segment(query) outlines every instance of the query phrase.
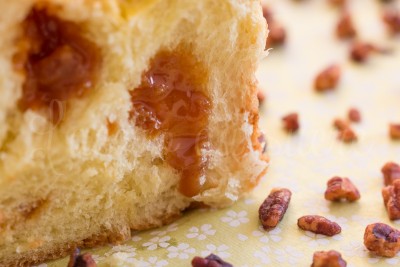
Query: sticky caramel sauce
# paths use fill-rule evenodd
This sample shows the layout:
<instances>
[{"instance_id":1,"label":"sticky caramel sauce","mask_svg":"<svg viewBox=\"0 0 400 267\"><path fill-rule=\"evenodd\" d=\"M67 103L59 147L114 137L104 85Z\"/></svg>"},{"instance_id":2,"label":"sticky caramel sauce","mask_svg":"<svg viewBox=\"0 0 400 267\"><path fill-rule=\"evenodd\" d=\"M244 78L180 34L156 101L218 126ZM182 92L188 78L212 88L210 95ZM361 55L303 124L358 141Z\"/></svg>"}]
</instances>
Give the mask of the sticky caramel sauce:
<instances>
[{"instance_id":1,"label":"sticky caramel sauce","mask_svg":"<svg viewBox=\"0 0 400 267\"><path fill-rule=\"evenodd\" d=\"M208 149L209 143L207 126L211 107L211 103L205 92L205 86L208 78L207 73L200 63L196 61L190 53L184 50L179 50L174 52L159 52L153 59L147 72L143 74L141 84L131 92L132 107L131 116L137 126L145 130L151 138L161 134L165 135L164 148L164 155L167 162L181 174L179 189L182 194L191 197L201 192L205 182L204 173L208 160L203 151Z\"/></svg>"},{"instance_id":2,"label":"sticky caramel sauce","mask_svg":"<svg viewBox=\"0 0 400 267\"><path fill-rule=\"evenodd\" d=\"M22 25L23 27L24 41L26 48L23 65L25 77L22 96L19 103L19 107L23 111L30 109L37 111L46 111L54 123L60 121L60 116L64 115L61 109L70 98L81 97L92 88L95 82L100 64L100 57L99 50L95 44L83 37L81 28L77 24L62 20L51 14L45 9L33 8L26 18Z\"/></svg>"}]
</instances>

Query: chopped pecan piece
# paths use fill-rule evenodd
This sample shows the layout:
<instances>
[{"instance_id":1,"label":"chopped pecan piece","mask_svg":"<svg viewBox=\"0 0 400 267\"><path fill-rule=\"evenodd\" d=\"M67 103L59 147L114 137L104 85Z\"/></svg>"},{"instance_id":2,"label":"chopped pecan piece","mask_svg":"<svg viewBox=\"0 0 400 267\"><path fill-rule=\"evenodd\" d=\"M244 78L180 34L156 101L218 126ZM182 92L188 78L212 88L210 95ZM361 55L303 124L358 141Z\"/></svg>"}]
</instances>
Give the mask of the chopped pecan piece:
<instances>
[{"instance_id":1,"label":"chopped pecan piece","mask_svg":"<svg viewBox=\"0 0 400 267\"><path fill-rule=\"evenodd\" d=\"M70 259L68 263L67 267L95 267L97 266L95 261L93 260L92 255L88 253L82 254L80 254L80 251L77 247L71 255L70 254Z\"/></svg>"},{"instance_id":2,"label":"chopped pecan piece","mask_svg":"<svg viewBox=\"0 0 400 267\"><path fill-rule=\"evenodd\" d=\"M289 113L289 114L283 117L282 120L283 124L283 128L289 133L294 133L298 131L300 126L299 119L299 115L296 113Z\"/></svg>"},{"instance_id":3,"label":"chopped pecan piece","mask_svg":"<svg viewBox=\"0 0 400 267\"><path fill-rule=\"evenodd\" d=\"M345 129L349 128L349 126L348 122L342 119L335 119L333 124L335 128L341 131Z\"/></svg>"},{"instance_id":4,"label":"chopped pecan piece","mask_svg":"<svg viewBox=\"0 0 400 267\"><path fill-rule=\"evenodd\" d=\"M356 36L356 32L350 13L346 12L344 12L340 18L336 28L336 34L339 39L347 39L352 38Z\"/></svg>"},{"instance_id":5,"label":"chopped pecan piece","mask_svg":"<svg viewBox=\"0 0 400 267\"><path fill-rule=\"evenodd\" d=\"M299 122L298 115L297 113L290 113L282 118L284 129L289 133L293 133L297 132L300 126Z\"/></svg>"},{"instance_id":6,"label":"chopped pecan piece","mask_svg":"<svg viewBox=\"0 0 400 267\"><path fill-rule=\"evenodd\" d=\"M309 216L304 216L298 219L298 227L304 230L312 232L318 234L320 234L328 236L333 236L340 233L341 231L341 227L336 223L331 221L324 217L316 215L307 215Z\"/></svg>"},{"instance_id":7,"label":"chopped pecan piece","mask_svg":"<svg viewBox=\"0 0 400 267\"><path fill-rule=\"evenodd\" d=\"M391 138L394 139L400 139L400 124L390 124L389 127L389 133Z\"/></svg>"},{"instance_id":8,"label":"chopped pecan piece","mask_svg":"<svg viewBox=\"0 0 400 267\"><path fill-rule=\"evenodd\" d=\"M216 255L212 254L211 254L205 258L199 257L197 256L192 259L192 267L234 267L231 264L224 261Z\"/></svg>"},{"instance_id":9,"label":"chopped pecan piece","mask_svg":"<svg viewBox=\"0 0 400 267\"><path fill-rule=\"evenodd\" d=\"M387 26L389 30L393 33L399 33L400 31L400 13L398 10L392 9L388 9L384 11L383 16L383 20L384 22Z\"/></svg>"},{"instance_id":10,"label":"chopped pecan piece","mask_svg":"<svg viewBox=\"0 0 400 267\"><path fill-rule=\"evenodd\" d=\"M400 179L400 166L397 164L393 162L388 162L382 167L381 171L384 177L384 182L385 186L392 185L392 184L395 180Z\"/></svg>"},{"instance_id":11,"label":"chopped pecan piece","mask_svg":"<svg viewBox=\"0 0 400 267\"><path fill-rule=\"evenodd\" d=\"M266 42L266 48L270 48L274 46L278 46L284 44L284 43L286 39L286 32L282 25L274 19L273 14L271 10L268 6L264 5L263 8L263 15L266 20L268 24L269 33Z\"/></svg>"},{"instance_id":12,"label":"chopped pecan piece","mask_svg":"<svg viewBox=\"0 0 400 267\"><path fill-rule=\"evenodd\" d=\"M349 127L346 128L340 131L338 135L338 139L346 143L349 143L357 141L357 136L353 130Z\"/></svg>"},{"instance_id":13,"label":"chopped pecan piece","mask_svg":"<svg viewBox=\"0 0 400 267\"><path fill-rule=\"evenodd\" d=\"M271 191L269 195L262 204L259 209L259 218L262 225L265 230L268 230L276 227L277 225L282 219L289 205L291 197L291 191L287 189L283 188L276 188Z\"/></svg>"},{"instance_id":14,"label":"chopped pecan piece","mask_svg":"<svg viewBox=\"0 0 400 267\"><path fill-rule=\"evenodd\" d=\"M346 261L343 259L340 253L334 250L329 250L331 251L318 251L314 253L313 258L313 262L311 266L312 267L346 267L347 265Z\"/></svg>"},{"instance_id":15,"label":"chopped pecan piece","mask_svg":"<svg viewBox=\"0 0 400 267\"><path fill-rule=\"evenodd\" d=\"M325 69L317 75L317 76L314 83L314 87L316 91L321 92L335 89L337 85L340 78L341 72L339 65L335 64L334 64Z\"/></svg>"},{"instance_id":16,"label":"chopped pecan piece","mask_svg":"<svg viewBox=\"0 0 400 267\"><path fill-rule=\"evenodd\" d=\"M371 52L375 51L375 46L369 43L358 42L354 42L351 48L350 55L350 56L353 61L360 62L365 62L368 58Z\"/></svg>"},{"instance_id":17,"label":"chopped pecan piece","mask_svg":"<svg viewBox=\"0 0 400 267\"><path fill-rule=\"evenodd\" d=\"M364 244L368 250L372 252L378 256L389 257L394 257L400 250L400 231L397 230L388 225L381 223L375 223L367 226L365 230L364 237Z\"/></svg>"},{"instance_id":18,"label":"chopped pecan piece","mask_svg":"<svg viewBox=\"0 0 400 267\"><path fill-rule=\"evenodd\" d=\"M282 25L281 25L277 22L272 23L268 24L269 28L269 32L266 43L266 48L269 48L283 45L285 43L286 37L286 32Z\"/></svg>"},{"instance_id":19,"label":"chopped pecan piece","mask_svg":"<svg viewBox=\"0 0 400 267\"><path fill-rule=\"evenodd\" d=\"M339 201L343 199L344 199L351 202L358 200L360 198L360 194L358 190L350 180L351 179L338 177L332 177L327 183L327 188L325 192L325 199L332 201Z\"/></svg>"},{"instance_id":20,"label":"chopped pecan piece","mask_svg":"<svg viewBox=\"0 0 400 267\"><path fill-rule=\"evenodd\" d=\"M383 198L390 220L395 220L400 219L400 180L395 180L392 184L382 189L382 194Z\"/></svg>"},{"instance_id":21,"label":"chopped pecan piece","mask_svg":"<svg viewBox=\"0 0 400 267\"><path fill-rule=\"evenodd\" d=\"M350 108L352 109L349 109L348 113L348 117L351 122L356 122L356 123L361 121L361 114L359 110L355 108Z\"/></svg>"}]
</instances>

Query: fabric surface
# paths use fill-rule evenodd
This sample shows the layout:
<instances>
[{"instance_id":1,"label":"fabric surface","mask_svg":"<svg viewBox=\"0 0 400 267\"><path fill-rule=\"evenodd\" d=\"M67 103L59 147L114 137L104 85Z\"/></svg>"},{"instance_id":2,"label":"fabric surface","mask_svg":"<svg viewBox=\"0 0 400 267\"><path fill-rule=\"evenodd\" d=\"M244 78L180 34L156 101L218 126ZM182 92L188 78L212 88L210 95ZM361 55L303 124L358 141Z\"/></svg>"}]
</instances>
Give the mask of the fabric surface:
<instances>
[{"instance_id":1,"label":"fabric surface","mask_svg":"<svg viewBox=\"0 0 400 267\"><path fill-rule=\"evenodd\" d=\"M290 0L276 0L270 2L275 12L275 18L285 26L288 32L288 41L283 48L273 49L263 62L258 72L261 88L267 95L267 100L261 108L261 128L266 134L271 162L269 172L253 193L232 207L222 210L199 210L189 212L173 224L162 228L138 233L125 245L104 247L90 251L101 267L107 262L112 266L190 266L191 259L196 255L203 256L214 253L237 267L276 266L311 266L313 251L334 249L340 252L350 266L400 266L400 254L393 258L372 257L363 246L364 229L369 223L384 222L400 229L400 221L389 221L381 195L383 180L379 169L388 161L400 162L400 142L391 141L388 136L388 123L400 121L400 38L390 38L380 20L381 5L376 0L350 0L350 9L354 17L360 39L374 42L395 49L391 55L373 55L367 64L359 65L348 61L348 43L336 39L333 32L340 12L321 0L304 1L300 4ZM267 232L261 229L258 219L258 208L273 187L287 187L293 192L292 199L283 221L274 230ZM327 180L336 175L350 178L361 192L361 199L354 203L330 203L323 198ZM338 223L342 228L342 233L333 237L318 235L298 229L296 220L302 215L322 215ZM358 143L346 144L337 141L337 131L332 128L332 120L337 117L345 118L349 107L358 107L362 114L362 122L353 126L359 137ZM316 94L312 88L314 77L322 69L332 63L339 63L342 67L342 79L336 91L323 94ZM288 135L282 129L281 117L292 111L299 112L301 127L297 135ZM66 266L68 258L39 266Z\"/></svg>"}]
</instances>

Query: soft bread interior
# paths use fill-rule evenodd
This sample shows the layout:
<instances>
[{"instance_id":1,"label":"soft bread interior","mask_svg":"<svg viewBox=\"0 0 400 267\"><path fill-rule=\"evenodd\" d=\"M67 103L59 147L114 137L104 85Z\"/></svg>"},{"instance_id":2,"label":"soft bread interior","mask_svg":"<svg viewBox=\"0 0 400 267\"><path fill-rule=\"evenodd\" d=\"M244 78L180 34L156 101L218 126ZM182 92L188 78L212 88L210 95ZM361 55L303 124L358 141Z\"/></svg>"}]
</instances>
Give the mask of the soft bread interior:
<instances>
[{"instance_id":1,"label":"soft bread interior","mask_svg":"<svg viewBox=\"0 0 400 267\"><path fill-rule=\"evenodd\" d=\"M58 0L48 1L16 0L0 2L0 10L7 10L0 20L0 31L3 41L0 45L0 69L3 74L0 78L0 158L0 266L38 262L63 255L74 246L90 246L106 242L119 242L130 235L130 229L143 229L158 226L171 220L194 201L217 207L229 205L256 184L267 166L258 143L256 84L254 72L263 52L266 31L259 1L215 0L195 1L191 0L115 1L76 1ZM212 105L208 126L209 139L212 149L206 151L209 161L205 174L209 187L193 197L184 196L178 189L180 174L165 161L163 134L151 139L141 127L136 127L130 116L132 106L130 92L138 86L152 59L160 51L180 52L183 48L208 71L205 88ZM96 45L101 56L101 65L96 83L86 96L70 99L62 111L63 122L55 124L38 111L28 109L22 112L18 105L22 92L25 76L15 69L15 56L20 48L16 43L24 34L21 24L34 6L49 5L53 14L61 19L78 24L82 35Z\"/></svg>"}]
</instances>

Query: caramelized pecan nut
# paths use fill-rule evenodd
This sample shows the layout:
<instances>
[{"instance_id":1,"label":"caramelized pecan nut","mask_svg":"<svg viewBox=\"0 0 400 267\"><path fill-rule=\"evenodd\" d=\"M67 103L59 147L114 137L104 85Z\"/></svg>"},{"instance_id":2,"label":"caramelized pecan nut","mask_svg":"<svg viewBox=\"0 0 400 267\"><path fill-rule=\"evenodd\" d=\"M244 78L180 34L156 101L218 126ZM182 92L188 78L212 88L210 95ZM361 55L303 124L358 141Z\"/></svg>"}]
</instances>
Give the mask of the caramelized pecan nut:
<instances>
[{"instance_id":1,"label":"caramelized pecan nut","mask_svg":"<svg viewBox=\"0 0 400 267\"><path fill-rule=\"evenodd\" d=\"M349 127L346 128L340 131L337 138L341 141L345 143L349 143L357 141L358 138L357 137L356 133Z\"/></svg>"},{"instance_id":2,"label":"caramelized pecan nut","mask_svg":"<svg viewBox=\"0 0 400 267\"><path fill-rule=\"evenodd\" d=\"M315 79L314 84L314 89L319 92L322 92L335 89L339 81L341 74L341 70L339 66L340 65L334 64L325 69L319 73Z\"/></svg>"},{"instance_id":3,"label":"caramelized pecan nut","mask_svg":"<svg viewBox=\"0 0 400 267\"><path fill-rule=\"evenodd\" d=\"M286 132L290 133L294 133L297 132L300 126L299 121L298 114L296 113L290 113L282 118L283 126Z\"/></svg>"},{"instance_id":4,"label":"caramelized pecan nut","mask_svg":"<svg viewBox=\"0 0 400 267\"><path fill-rule=\"evenodd\" d=\"M384 177L384 182L385 186L391 185L395 180L400 179L400 166L397 164L393 162L388 162L382 167L381 171Z\"/></svg>"},{"instance_id":5,"label":"caramelized pecan nut","mask_svg":"<svg viewBox=\"0 0 400 267\"><path fill-rule=\"evenodd\" d=\"M395 180L392 184L382 189L382 194L383 198L389 217L391 220L395 220L400 219L400 180Z\"/></svg>"},{"instance_id":6,"label":"caramelized pecan nut","mask_svg":"<svg viewBox=\"0 0 400 267\"><path fill-rule=\"evenodd\" d=\"M320 234L328 236L333 236L340 233L341 231L341 227L336 223L331 221L324 217L316 215L307 215L309 216L304 216L298 219L298 227L304 230L312 232L318 234Z\"/></svg>"},{"instance_id":7,"label":"caramelized pecan nut","mask_svg":"<svg viewBox=\"0 0 400 267\"><path fill-rule=\"evenodd\" d=\"M368 250L379 256L388 257L394 257L400 250L400 232L393 228L388 225L381 223L374 223L376 224L371 224L366 227L364 235L364 244Z\"/></svg>"},{"instance_id":8,"label":"caramelized pecan nut","mask_svg":"<svg viewBox=\"0 0 400 267\"><path fill-rule=\"evenodd\" d=\"M205 258L199 257L197 256L192 259L192 267L234 267L231 264L224 261L219 257L217 255L211 254Z\"/></svg>"},{"instance_id":9,"label":"caramelized pecan nut","mask_svg":"<svg viewBox=\"0 0 400 267\"><path fill-rule=\"evenodd\" d=\"M351 122L360 122L361 120L361 114L359 110L355 108L350 108L352 109L349 109L348 113L348 117Z\"/></svg>"},{"instance_id":10,"label":"caramelized pecan nut","mask_svg":"<svg viewBox=\"0 0 400 267\"><path fill-rule=\"evenodd\" d=\"M70 256L70 258L67 267L95 267L97 266L95 261L93 260L92 255L88 253L82 254L80 254L80 251L77 247Z\"/></svg>"},{"instance_id":11,"label":"caramelized pecan nut","mask_svg":"<svg viewBox=\"0 0 400 267\"><path fill-rule=\"evenodd\" d=\"M287 189L283 188L274 188L271 192L267 198L263 202L259 209L259 218L262 225L265 230L271 229L277 226L277 225L282 219L287 209L290 202L291 196L291 191Z\"/></svg>"},{"instance_id":12,"label":"caramelized pecan nut","mask_svg":"<svg viewBox=\"0 0 400 267\"><path fill-rule=\"evenodd\" d=\"M390 124L389 127L389 134L392 139L397 140L395 139L400 139L400 124Z\"/></svg>"},{"instance_id":13,"label":"caramelized pecan nut","mask_svg":"<svg viewBox=\"0 0 400 267\"><path fill-rule=\"evenodd\" d=\"M336 28L336 34L339 39L345 39L352 38L356 36L356 31L351 17L349 13L348 12L344 12L339 20L339 21Z\"/></svg>"},{"instance_id":14,"label":"caramelized pecan nut","mask_svg":"<svg viewBox=\"0 0 400 267\"><path fill-rule=\"evenodd\" d=\"M360 194L358 190L351 181L351 179L338 177L337 176L332 178L327 182L327 188L325 192L325 199L332 201L339 201L344 199L345 200L352 202L357 200L360 198Z\"/></svg>"},{"instance_id":15,"label":"caramelized pecan nut","mask_svg":"<svg viewBox=\"0 0 400 267\"><path fill-rule=\"evenodd\" d=\"M314 253L313 258L313 262L311 266L312 267L346 267L347 265L346 261L343 259L340 253L334 250L329 250L331 251L318 251Z\"/></svg>"}]
</instances>

